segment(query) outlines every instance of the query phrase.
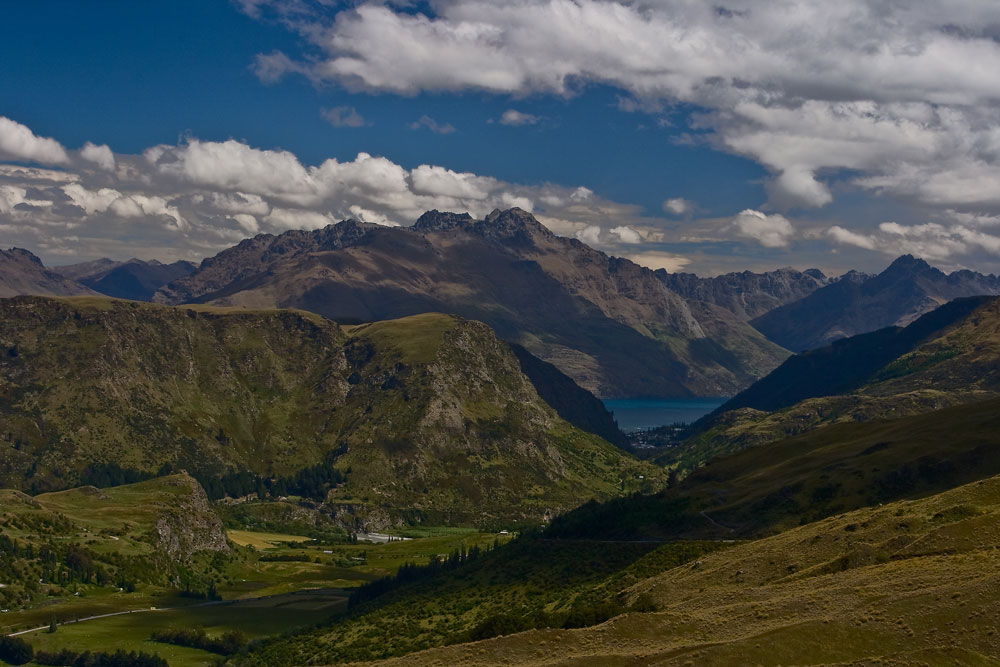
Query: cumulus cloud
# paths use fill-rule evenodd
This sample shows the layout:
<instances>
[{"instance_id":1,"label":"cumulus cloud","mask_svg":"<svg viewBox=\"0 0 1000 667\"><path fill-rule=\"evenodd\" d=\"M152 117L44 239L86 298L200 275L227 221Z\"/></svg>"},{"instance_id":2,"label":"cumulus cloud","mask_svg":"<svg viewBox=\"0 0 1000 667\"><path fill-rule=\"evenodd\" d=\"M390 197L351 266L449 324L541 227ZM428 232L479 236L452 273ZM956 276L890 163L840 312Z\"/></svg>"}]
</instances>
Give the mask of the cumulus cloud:
<instances>
[{"instance_id":1,"label":"cumulus cloud","mask_svg":"<svg viewBox=\"0 0 1000 667\"><path fill-rule=\"evenodd\" d=\"M601 228L596 225L589 225L575 232L575 237L579 240L591 246L597 246L601 244Z\"/></svg>"},{"instance_id":2,"label":"cumulus cloud","mask_svg":"<svg viewBox=\"0 0 1000 667\"><path fill-rule=\"evenodd\" d=\"M329 122L333 127L349 127L353 128L362 127L367 124L364 118L353 106L340 106L321 110L321 116Z\"/></svg>"},{"instance_id":3,"label":"cumulus cloud","mask_svg":"<svg viewBox=\"0 0 1000 667\"><path fill-rule=\"evenodd\" d=\"M734 0L724 6L680 0L532 0L504 3L480 0L438 0L422 14L384 2L365 3L323 15L300 7L291 25L312 44L313 51L300 58L277 52L258 57L257 72L266 81L297 72L317 82L336 82L350 89L411 95L421 92L479 90L503 95L549 94L571 96L589 82L621 88L629 110L655 112L667 104L684 103L704 109L691 123L717 147L752 158L772 171L771 204L781 208L824 206L833 200L831 181L853 173L852 185L934 205L1000 209L995 183L1000 167L1000 38L1000 4L976 1L887 3L876 0L845 0L835 3L752 0ZM248 0L255 14L262 6L281 7L281 3Z\"/></svg>"},{"instance_id":4,"label":"cumulus cloud","mask_svg":"<svg viewBox=\"0 0 1000 667\"><path fill-rule=\"evenodd\" d=\"M637 231L627 226L618 226L609 230L611 234L616 235L621 243L630 244L637 244L642 242L642 237Z\"/></svg>"},{"instance_id":5,"label":"cumulus cloud","mask_svg":"<svg viewBox=\"0 0 1000 667\"><path fill-rule=\"evenodd\" d=\"M450 134L455 132L456 128L449 123L440 123L428 115L423 115L420 119L410 124L410 128L414 130L425 129L437 134Z\"/></svg>"},{"instance_id":6,"label":"cumulus cloud","mask_svg":"<svg viewBox=\"0 0 1000 667\"><path fill-rule=\"evenodd\" d=\"M60 164L68 162L68 155L62 145L54 139L37 136L26 126L10 119L0 116L0 159L23 161L42 164Z\"/></svg>"},{"instance_id":7,"label":"cumulus cloud","mask_svg":"<svg viewBox=\"0 0 1000 667\"><path fill-rule=\"evenodd\" d=\"M501 116L499 122L504 125L511 126L519 126L536 124L541 120L538 116L518 111L514 109L507 109Z\"/></svg>"},{"instance_id":8,"label":"cumulus cloud","mask_svg":"<svg viewBox=\"0 0 1000 667\"><path fill-rule=\"evenodd\" d=\"M779 214L768 215L757 210L747 209L742 211L733 218L731 225L736 231L741 236L755 240L765 247L774 248L787 247L794 233L791 223L783 216Z\"/></svg>"},{"instance_id":9,"label":"cumulus cloud","mask_svg":"<svg viewBox=\"0 0 1000 667\"><path fill-rule=\"evenodd\" d=\"M587 188L550 185L519 185L486 176L425 163L409 170L384 157L360 153L352 160L329 159L315 165L304 164L289 151L257 148L236 140L213 142L191 138L177 145L153 145L139 155L115 154L96 146L68 161L62 170L0 163L0 225L7 243L25 245L49 255L130 256L198 259L229 246L252 234L316 228L351 217L386 225L407 225L429 209L469 212L480 219L494 209L516 207L539 212L542 220L560 233L581 238L606 250L652 237L649 230L625 223L636 218L635 208L607 201ZM620 223L607 234L601 225L619 219Z\"/></svg>"},{"instance_id":10,"label":"cumulus cloud","mask_svg":"<svg viewBox=\"0 0 1000 667\"><path fill-rule=\"evenodd\" d=\"M79 152L82 159L94 164L107 171L114 171L116 164L113 154L109 146L105 145L96 145L88 141Z\"/></svg>"},{"instance_id":11,"label":"cumulus cloud","mask_svg":"<svg viewBox=\"0 0 1000 667\"><path fill-rule=\"evenodd\" d=\"M694 207L692 202L686 199L677 197L679 198L670 198L664 201L662 207L664 211L670 214L679 216L686 215L692 212Z\"/></svg>"}]
</instances>

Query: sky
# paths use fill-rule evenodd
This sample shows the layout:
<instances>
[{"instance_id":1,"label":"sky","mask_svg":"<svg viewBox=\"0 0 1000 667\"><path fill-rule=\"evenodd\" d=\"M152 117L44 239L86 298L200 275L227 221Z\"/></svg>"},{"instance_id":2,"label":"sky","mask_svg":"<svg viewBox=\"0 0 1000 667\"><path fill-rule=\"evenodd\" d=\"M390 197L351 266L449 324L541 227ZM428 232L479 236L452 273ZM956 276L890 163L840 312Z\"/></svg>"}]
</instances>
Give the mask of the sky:
<instances>
[{"instance_id":1,"label":"sky","mask_svg":"<svg viewBox=\"0 0 1000 667\"><path fill-rule=\"evenodd\" d=\"M495 208L524 207L554 231L647 266L703 274L785 267L878 271L903 252L920 256L942 268L1000 272L1000 3L968 0L840 0L836 3L783 0L508 0L365 1L297 0L47 1L5 4L0 23L0 247L26 247L52 266L103 257L200 260L255 234L317 228L350 217L388 225L409 225L426 209L485 214Z\"/></svg>"}]
</instances>

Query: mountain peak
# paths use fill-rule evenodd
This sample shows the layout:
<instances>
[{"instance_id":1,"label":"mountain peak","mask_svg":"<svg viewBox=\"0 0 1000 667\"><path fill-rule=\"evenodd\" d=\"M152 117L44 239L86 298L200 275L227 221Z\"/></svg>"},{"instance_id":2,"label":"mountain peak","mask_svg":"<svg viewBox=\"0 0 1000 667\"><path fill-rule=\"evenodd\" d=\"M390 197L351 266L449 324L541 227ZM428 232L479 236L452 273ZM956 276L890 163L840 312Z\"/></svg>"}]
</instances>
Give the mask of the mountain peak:
<instances>
[{"instance_id":1,"label":"mountain peak","mask_svg":"<svg viewBox=\"0 0 1000 667\"><path fill-rule=\"evenodd\" d=\"M517 207L505 210L495 209L475 228L485 237L513 242L524 245L533 245L533 236L538 235L549 237L554 235L545 227L530 213Z\"/></svg>"},{"instance_id":2,"label":"mountain peak","mask_svg":"<svg viewBox=\"0 0 1000 667\"><path fill-rule=\"evenodd\" d=\"M436 231L447 230L470 225L475 220L467 213L460 214L449 212L443 212L436 210L424 212L412 227L417 230Z\"/></svg>"},{"instance_id":3,"label":"mountain peak","mask_svg":"<svg viewBox=\"0 0 1000 667\"><path fill-rule=\"evenodd\" d=\"M0 251L4 255L10 259L28 261L38 265L38 266L42 266L42 262L36 255L25 249L13 247L6 251Z\"/></svg>"},{"instance_id":4,"label":"mountain peak","mask_svg":"<svg viewBox=\"0 0 1000 667\"><path fill-rule=\"evenodd\" d=\"M923 272L929 270L937 271L924 260L916 257L911 254L904 254L892 262L883 273L889 273L906 272L910 273L917 272Z\"/></svg>"}]
</instances>

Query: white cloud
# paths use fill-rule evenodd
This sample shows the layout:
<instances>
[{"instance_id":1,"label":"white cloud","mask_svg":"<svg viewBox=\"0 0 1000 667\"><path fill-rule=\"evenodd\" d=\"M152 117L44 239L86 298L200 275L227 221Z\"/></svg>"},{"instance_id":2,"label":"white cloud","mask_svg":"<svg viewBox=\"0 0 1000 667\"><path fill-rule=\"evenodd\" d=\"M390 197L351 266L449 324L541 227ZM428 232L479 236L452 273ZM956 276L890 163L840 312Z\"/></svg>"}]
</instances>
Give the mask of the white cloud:
<instances>
[{"instance_id":1,"label":"white cloud","mask_svg":"<svg viewBox=\"0 0 1000 667\"><path fill-rule=\"evenodd\" d=\"M421 194L481 200L485 199L496 186L496 180L477 176L470 173L458 173L440 166L421 165L410 172L410 177L414 191Z\"/></svg>"},{"instance_id":2,"label":"white cloud","mask_svg":"<svg viewBox=\"0 0 1000 667\"><path fill-rule=\"evenodd\" d=\"M423 115L420 119L410 124L410 129L416 130L423 129L427 129L434 133L444 135L454 133L457 129L449 123L439 123L434 119L427 115Z\"/></svg>"},{"instance_id":3,"label":"white cloud","mask_svg":"<svg viewBox=\"0 0 1000 667\"><path fill-rule=\"evenodd\" d=\"M504 111L499 120L500 124L511 126L520 126L537 124L541 119L537 116L530 114L521 112L514 109L509 109Z\"/></svg>"},{"instance_id":4,"label":"white cloud","mask_svg":"<svg viewBox=\"0 0 1000 667\"><path fill-rule=\"evenodd\" d=\"M112 150L106 145L96 145L88 141L80 151L80 157L85 160L95 164L101 168L108 171L114 171L116 165Z\"/></svg>"},{"instance_id":5,"label":"white cloud","mask_svg":"<svg viewBox=\"0 0 1000 667\"><path fill-rule=\"evenodd\" d=\"M831 227L827 231L827 235L836 242L840 244L852 245L863 249L874 250L878 247L875 239L868 235L860 234L836 225Z\"/></svg>"},{"instance_id":6,"label":"white cloud","mask_svg":"<svg viewBox=\"0 0 1000 667\"><path fill-rule=\"evenodd\" d=\"M680 271L691 262L689 259L672 253L660 251L647 251L647 252L632 254L627 257L637 264L647 267L654 270L663 269L670 273L674 273Z\"/></svg>"},{"instance_id":7,"label":"white cloud","mask_svg":"<svg viewBox=\"0 0 1000 667\"><path fill-rule=\"evenodd\" d=\"M139 155L111 154L115 169L108 171L109 160L74 160L62 171L0 163L0 226L8 243L21 243L51 255L69 255L76 246L81 254L196 259L216 252L258 232L278 233L295 228L313 229L350 217L385 225L410 224L429 209L468 212L480 219L495 208L518 207L531 212L541 205L541 213L566 222L565 234L571 236L590 228L582 237L607 249L651 232L627 223L635 219L635 208L604 200L585 187L527 186L429 164L407 169L386 158L363 153L348 161L329 159L317 165L304 165L289 151L256 148L235 140L212 142L191 139L178 145L154 145ZM600 224L619 220L617 232L602 235ZM81 240L74 246L65 239L75 235Z\"/></svg>"},{"instance_id":8,"label":"white cloud","mask_svg":"<svg viewBox=\"0 0 1000 667\"><path fill-rule=\"evenodd\" d=\"M601 242L601 228L596 225L589 225L580 230L575 233L575 237L579 240L591 246L598 246Z\"/></svg>"},{"instance_id":9,"label":"white cloud","mask_svg":"<svg viewBox=\"0 0 1000 667\"><path fill-rule=\"evenodd\" d=\"M364 118L354 107L348 106L340 106L321 110L321 116L329 122L333 127L348 127L355 128L365 126L366 122Z\"/></svg>"},{"instance_id":10,"label":"white cloud","mask_svg":"<svg viewBox=\"0 0 1000 667\"><path fill-rule=\"evenodd\" d=\"M68 162L68 155L60 143L53 139L36 136L28 127L0 115L0 159L32 162L40 164L60 164Z\"/></svg>"},{"instance_id":11,"label":"white cloud","mask_svg":"<svg viewBox=\"0 0 1000 667\"><path fill-rule=\"evenodd\" d=\"M570 96L590 82L621 88L624 108L654 113L671 103L691 104L706 110L693 121L717 147L752 158L772 171L771 204L782 208L824 206L834 198L830 181L845 169L857 175L852 184L935 206L1000 209L995 183L1000 169L1000 3L966 0L945 3L844 0L834 3L756 0L732 0L722 12L716 4L676 0L522 0L500 4L486 0L440 0L430 4L430 14L394 8L392 3L375 2L341 10L330 20L299 6L289 24L311 42L315 51L298 61L278 52L257 58L260 77L271 81L287 73L302 73L316 82L334 81L352 89L412 95L424 91L480 90L505 95L550 94ZM277 13L280 5L254 0L251 15L264 3Z\"/></svg>"},{"instance_id":12,"label":"white cloud","mask_svg":"<svg viewBox=\"0 0 1000 667\"><path fill-rule=\"evenodd\" d=\"M662 207L664 211L670 214L679 216L688 214L693 211L693 203L686 199L677 197L679 198L670 198L664 201Z\"/></svg>"},{"instance_id":13,"label":"white cloud","mask_svg":"<svg viewBox=\"0 0 1000 667\"><path fill-rule=\"evenodd\" d=\"M946 266L958 259L982 253L995 257L1000 255L1000 236L987 233L966 224L952 224L948 225L932 222L910 225L905 225L894 222L882 222L876 231L866 234L860 234L835 226L830 228L826 233L837 243L878 251L892 258L902 254L911 254L935 262L943 262Z\"/></svg>"},{"instance_id":14,"label":"white cloud","mask_svg":"<svg viewBox=\"0 0 1000 667\"><path fill-rule=\"evenodd\" d=\"M618 236L621 243L630 244L637 244L642 242L642 237L637 231L627 226L618 226L609 230L611 234Z\"/></svg>"},{"instance_id":15,"label":"white cloud","mask_svg":"<svg viewBox=\"0 0 1000 667\"><path fill-rule=\"evenodd\" d=\"M740 236L753 239L759 242L762 246L772 248L787 247L794 233L791 223L783 216L779 214L768 215L762 212L750 209L746 209L737 214L730 223Z\"/></svg>"}]
</instances>

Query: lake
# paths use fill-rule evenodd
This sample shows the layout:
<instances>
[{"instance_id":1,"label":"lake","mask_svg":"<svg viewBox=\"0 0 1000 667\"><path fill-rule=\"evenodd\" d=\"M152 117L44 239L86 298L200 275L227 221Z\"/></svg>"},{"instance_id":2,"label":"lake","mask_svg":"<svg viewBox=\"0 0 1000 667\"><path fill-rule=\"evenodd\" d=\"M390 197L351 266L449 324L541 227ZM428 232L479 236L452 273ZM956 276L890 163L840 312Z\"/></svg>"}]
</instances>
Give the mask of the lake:
<instances>
[{"instance_id":1,"label":"lake","mask_svg":"<svg viewBox=\"0 0 1000 667\"><path fill-rule=\"evenodd\" d=\"M610 399L602 401L606 408L614 414L620 428L626 431L652 428L677 422L690 423L713 411L725 402L728 398L707 397L709 398L677 399Z\"/></svg>"}]
</instances>

